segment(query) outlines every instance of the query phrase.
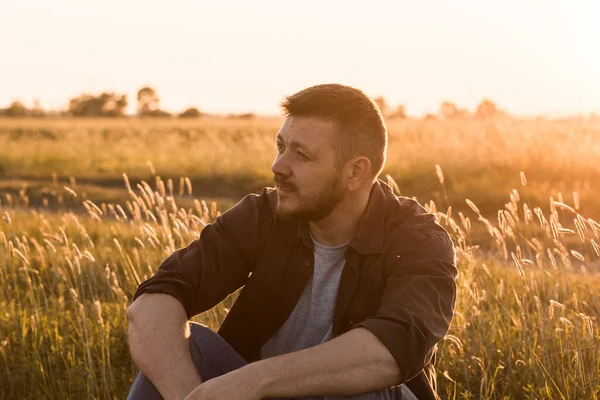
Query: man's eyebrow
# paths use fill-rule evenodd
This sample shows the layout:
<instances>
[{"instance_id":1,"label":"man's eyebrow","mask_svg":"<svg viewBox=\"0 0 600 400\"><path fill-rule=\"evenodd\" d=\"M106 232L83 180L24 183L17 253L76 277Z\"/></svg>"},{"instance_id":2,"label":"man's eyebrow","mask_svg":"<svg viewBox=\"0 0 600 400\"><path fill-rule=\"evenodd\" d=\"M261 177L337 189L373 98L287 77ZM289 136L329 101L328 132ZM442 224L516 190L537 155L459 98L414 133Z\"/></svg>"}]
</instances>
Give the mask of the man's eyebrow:
<instances>
[{"instance_id":1,"label":"man's eyebrow","mask_svg":"<svg viewBox=\"0 0 600 400\"><path fill-rule=\"evenodd\" d=\"M315 155L313 151L305 145L301 143L295 141L291 141L290 146L293 148L299 149L307 153L307 154L312 156Z\"/></svg>"},{"instance_id":2,"label":"man's eyebrow","mask_svg":"<svg viewBox=\"0 0 600 400\"><path fill-rule=\"evenodd\" d=\"M304 144L294 140L290 140L289 145L290 147L297 148L304 150L309 153L314 153ZM283 141L283 138L278 134L277 133L276 140L279 141Z\"/></svg>"}]
</instances>

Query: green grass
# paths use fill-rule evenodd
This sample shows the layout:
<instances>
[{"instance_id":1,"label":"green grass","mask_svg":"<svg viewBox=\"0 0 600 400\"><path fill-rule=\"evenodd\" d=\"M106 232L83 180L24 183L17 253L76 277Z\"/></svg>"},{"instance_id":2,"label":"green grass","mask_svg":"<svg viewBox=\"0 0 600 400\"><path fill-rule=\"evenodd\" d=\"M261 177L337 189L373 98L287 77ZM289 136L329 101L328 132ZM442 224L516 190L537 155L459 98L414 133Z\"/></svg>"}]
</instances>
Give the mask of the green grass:
<instances>
[{"instance_id":1,"label":"green grass","mask_svg":"<svg viewBox=\"0 0 600 400\"><path fill-rule=\"evenodd\" d=\"M191 207L180 207L160 179L154 185L142 185L142 189L134 189L120 212L114 204L96 205L88 202L85 215L66 211L48 212L25 207L2 206L0 213L0 305L0 398L99 399L125 398L135 369L127 349L125 311L137 286L175 249L186 245L198 235L204 224L213 220L218 213L216 205L193 201ZM428 202L427 207L450 232L456 245L459 263L459 294L455 317L448 337L441 342L437 361L439 391L442 398L455 399L560 399L600 399L600 332L597 325L600 314L600 248L594 249L600 242L598 223L558 206L527 219L522 209L526 201L513 195L498 221L489 221L470 208L464 213L438 211L435 202ZM221 322L232 299L196 319L214 328ZM487 239L477 242L473 232L487 232ZM572 221L578 218L578 229Z\"/></svg>"}]
</instances>

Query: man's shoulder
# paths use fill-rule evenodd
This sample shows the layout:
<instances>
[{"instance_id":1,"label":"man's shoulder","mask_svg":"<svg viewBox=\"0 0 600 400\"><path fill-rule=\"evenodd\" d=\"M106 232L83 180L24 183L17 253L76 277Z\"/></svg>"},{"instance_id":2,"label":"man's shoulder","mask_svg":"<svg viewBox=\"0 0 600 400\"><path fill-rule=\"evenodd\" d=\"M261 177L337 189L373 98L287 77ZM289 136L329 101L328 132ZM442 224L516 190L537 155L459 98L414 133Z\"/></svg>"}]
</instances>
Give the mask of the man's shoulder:
<instances>
[{"instance_id":1,"label":"man's shoulder","mask_svg":"<svg viewBox=\"0 0 600 400\"><path fill-rule=\"evenodd\" d=\"M249 213L270 214L274 214L275 212L277 201L277 193L275 189L271 187L265 187L258 193L250 193L245 196L235 205L222 214L242 214Z\"/></svg>"},{"instance_id":2,"label":"man's shoulder","mask_svg":"<svg viewBox=\"0 0 600 400\"><path fill-rule=\"evenodd\" d=\"M405 262L412 259L434 258L440 260L444 260L451 264L455 265L456 259L455 244L447 230L438 222L436 215L429 212L415 199L395 195L396 199L390 198L386 208L386 218L384 238L384 258L394 260L401 259Z\"/></svg>"},{"instance_id":3,"label":"man's shoulder","mask_svg":"<svg viewBox=\"0 0 600 400\"><path fill-rule=\"evenodd\" d=\"M270 231L275 220L275 212L277 200L277 196L276 191L272 188L265 187L258 193L252 193L248 194L233 206L222 213L217 218L211 225L215 225L222 228L228 233L233 236L259 235L262 237L264 233Z\"/></svg>"},{"instance_id":4,"label":"man's shoulder","mask_svg":"<svg viewBox=\"0 0 600 400\"><path fill-rule=\"evenodd\" d=\"M277 201L277 192L275 188L271 187L264 187L257 193L250 193L245 196L245 198L249 198L254 199L257 203L262 204L268 205L274 212Z\"/></svg>"},{"instance_id":5,"label":"man's shoulder","mask_svg":"<svg viewBox=\"0 0 600 400\"><path fill-rule=\"evenodd\" d=\"M446 229L440 225L435 214L431 213L420 203L416 199L403 196L397 196L390 189L385 191L385 214L384 235L388 243L393 242L411 242L434 236L451 241L450 236Z\"/></svg>"}]
</instances>

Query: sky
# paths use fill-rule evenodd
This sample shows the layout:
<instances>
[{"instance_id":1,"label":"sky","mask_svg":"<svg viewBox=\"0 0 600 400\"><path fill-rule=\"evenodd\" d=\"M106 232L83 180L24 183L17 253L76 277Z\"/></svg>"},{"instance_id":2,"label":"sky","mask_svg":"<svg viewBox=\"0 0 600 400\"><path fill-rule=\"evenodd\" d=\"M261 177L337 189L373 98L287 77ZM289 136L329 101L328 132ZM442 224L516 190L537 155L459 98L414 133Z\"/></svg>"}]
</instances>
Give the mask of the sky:
<instances>
[{"instance_id":1,"label":"sky","mask_svg":"<svg viewBox=\"0 0 600 400\"><path fill-rule=\"evenodd\" d=\"M157 90L162 108L175 113L193 105L208 113L250 112L279 115L279 103L285 96L315 84L335 82L355 86L371 96L384 96L391 105L406 104L408 114L417 115L436 111L442 101L448 100L472 110L484 97L494 100L500 107L516 115L558 115L600 112L600 3L596 0L506 0L502 1L458 0L279 1L123 0L84 1L78 0L0 0L0 108L17 99L30 106L35 98L46 108L66 108L69 99L83 92L114 91L127 94L133 109L137 89L148 84Z\"/></svg>"}]
</instances>

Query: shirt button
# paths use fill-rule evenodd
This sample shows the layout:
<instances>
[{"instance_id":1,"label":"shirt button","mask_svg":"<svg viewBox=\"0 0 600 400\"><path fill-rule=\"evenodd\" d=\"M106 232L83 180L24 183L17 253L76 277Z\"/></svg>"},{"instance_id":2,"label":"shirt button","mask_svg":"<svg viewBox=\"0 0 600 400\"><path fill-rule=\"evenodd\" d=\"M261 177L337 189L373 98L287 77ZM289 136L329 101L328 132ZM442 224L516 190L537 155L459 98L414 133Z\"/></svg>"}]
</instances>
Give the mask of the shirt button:
<instances>
[{"instance_id":1,"label":"shirt button","mask_svg":"<svg viewBox=\"0 0 600 400\"><path fill-rule=\"evenodd\" d=\"M309 267L307 266L311 266L312 262L307 260L308 261L305 261L304 265L305 263L305 266Z\"/></svg>"}]
</instances>

